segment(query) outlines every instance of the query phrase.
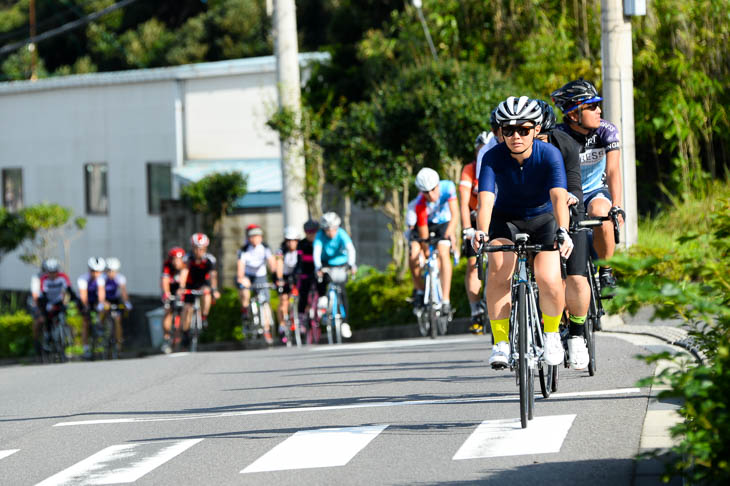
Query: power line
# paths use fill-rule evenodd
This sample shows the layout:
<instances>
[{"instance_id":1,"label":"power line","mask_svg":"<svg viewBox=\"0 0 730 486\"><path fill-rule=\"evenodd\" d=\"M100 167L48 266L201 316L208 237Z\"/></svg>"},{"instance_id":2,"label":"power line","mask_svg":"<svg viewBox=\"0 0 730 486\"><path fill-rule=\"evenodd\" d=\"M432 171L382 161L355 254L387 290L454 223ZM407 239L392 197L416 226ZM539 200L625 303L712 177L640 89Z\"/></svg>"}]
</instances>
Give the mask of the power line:
<instances>
[{"instance_id":1,"label":"power line","mask_svg":"<svg viewBox=\"0 0 730 486\"><path fill-rule=\"evenodd\" d=\"M78 8L82 8L95 0L86 0L76 5L73 4L69 5L67 0L62 0L63 3L67 5L66 10L58 12L49 17L47 17L37 23L37 28L44 28L49 25L54 23L57 20L66 17L71 13L75 13L79 17L83 17L84 13L77 10ZM0 42L20 36L28 35L28 27L26 24L11 31L7 31L1 34L0 35Z\"/></svg>"},{"instance_id":2,"label":"power line","mask_svg":"<svg viewBox=\"0 0 730 486\"><path fill-rule=\"evenodd\" d=\"M122 0L120 2L76 20L65 24L57 28L45 32L41 34L27 39L3 46L0 50L0 56L32 43L36 44L87 24L107 14L124 7L138 0Z\"/></svg>"}]
</instances>

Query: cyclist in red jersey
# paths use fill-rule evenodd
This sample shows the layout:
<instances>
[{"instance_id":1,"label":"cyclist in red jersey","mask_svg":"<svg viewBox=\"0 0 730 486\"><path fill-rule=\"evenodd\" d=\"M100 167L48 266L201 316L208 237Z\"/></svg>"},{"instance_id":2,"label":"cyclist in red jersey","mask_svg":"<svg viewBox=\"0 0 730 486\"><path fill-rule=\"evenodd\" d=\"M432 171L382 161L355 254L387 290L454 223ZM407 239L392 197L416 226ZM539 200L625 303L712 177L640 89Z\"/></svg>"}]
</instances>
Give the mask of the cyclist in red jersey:
<instances>
[{"instance_id":1,"label":"cyclist in red jersey","mask_svg":"<svg viewBox=\"0 0 730 486\"><path fill-rule=\"evenodd\" d=\"M169 353L171 350L172 308L171 302L176 298L181 298L180 290L184 290L188 274L188 270L184 263L185 251L180 247L173 247L168 253L168 258L163 262L161 281L162 300L165 310L165 314L163 318L163 326L164 338L162 348L163 352Z\"/></svg>"},{"instance_id":2,"label":"cyclist in red jersey","mask_svg":"<svg viewBox=\"0 0 730 486\"><path fill-rule=\"evenodd\" d=\"M207 327L207 319L211 304L211 297L219 300L220 296L217 287L217 280L216 261L215 257L207 252L210 241L206 234L196 233L191 237L192 253L184 257L187 268L187 277L185 283L185 288L191 290L207 290L211 291L201 296L201 310L203 327ZM184 299L186 304L183 315L183 345L189 342L189 331L195 298L195 295L187 294Z\"/></svg>"},{"instance_id":3,"label":"cyclist in red jersey","mask_svg":"<svg viewBox=\"0 0 730 486\"><path fill-rule=\"evenodd\" d=\"M32 312L34 316L33 331L34 345L37 355L41 354L40 336L42 327L57 313L65 309L64 299L66 294L70 295L71 299L78 302L78 297L73 291L69 277L61 271L59 262L52 257L42 262L41 274L34 276L31 281Z\"/></svg>"}]
</instances>

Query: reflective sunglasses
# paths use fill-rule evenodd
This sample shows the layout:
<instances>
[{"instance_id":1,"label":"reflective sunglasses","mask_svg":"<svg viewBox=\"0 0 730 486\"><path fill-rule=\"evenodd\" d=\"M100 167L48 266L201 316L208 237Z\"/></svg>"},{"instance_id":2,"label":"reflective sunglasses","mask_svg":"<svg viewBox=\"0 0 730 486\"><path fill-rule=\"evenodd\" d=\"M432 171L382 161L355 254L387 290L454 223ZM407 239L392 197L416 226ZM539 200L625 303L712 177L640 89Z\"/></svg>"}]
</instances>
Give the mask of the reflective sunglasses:
<instances>
[{"instance_id":1,"label":"reflective sunglasses","mask_svg":"<svg viewBox=\"0 0 730 486\"><path fill-rule=\"evenodd\" d=\"M512 137L516 131L521 137L525 137L536 127L534 126L526 127L522 126L502 126L501 131L503 137Z\"/></svg>"}]
</instances>

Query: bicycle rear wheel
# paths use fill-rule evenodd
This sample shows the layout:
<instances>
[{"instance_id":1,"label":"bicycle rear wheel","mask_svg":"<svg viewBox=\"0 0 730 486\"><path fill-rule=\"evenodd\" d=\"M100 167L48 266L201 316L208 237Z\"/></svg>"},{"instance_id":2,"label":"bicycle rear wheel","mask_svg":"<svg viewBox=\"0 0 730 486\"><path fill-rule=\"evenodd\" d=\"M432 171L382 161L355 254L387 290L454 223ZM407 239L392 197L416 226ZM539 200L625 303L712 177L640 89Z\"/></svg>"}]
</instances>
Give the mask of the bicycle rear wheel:
<instances>
[{"instance_id":1,"label":"bicycle rear wheel","mask_svg":"<svg viewBox=\"0 0 730 486\"><path fill-rule=\"evenodd\" d=\"M527 427L529 409L529 376L530 376L527 357L527 325L526 284L520 282L518 290L517 312L518 320L518 373L520 404L520 416L522 429Z\"/></svg>"},{"instance_id":2,"label":"bicycle rear wheel","mask_svg":"<svg viewBox=\"0 0 730 486\"><path fill-rule=\"evenodd\" d=\"M553 390L553 380L556 369L557 371L557 366L552 366L542 362L538 366L538 373L540 384L541 392L544 398L549 398Z\"/></svg>"}]
</instances>

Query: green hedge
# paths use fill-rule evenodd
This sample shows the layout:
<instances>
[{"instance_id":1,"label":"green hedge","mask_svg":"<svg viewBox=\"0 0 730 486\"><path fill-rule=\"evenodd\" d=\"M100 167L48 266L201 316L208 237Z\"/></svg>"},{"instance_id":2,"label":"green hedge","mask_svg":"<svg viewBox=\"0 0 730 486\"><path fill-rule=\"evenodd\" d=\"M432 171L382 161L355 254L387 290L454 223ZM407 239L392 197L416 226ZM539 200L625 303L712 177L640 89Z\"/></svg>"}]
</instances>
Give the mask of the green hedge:
<instances>
[{"instance_id":1,"label":"green hedge","mask_svg":"<svg viewBox=\"0 0 730 486\"><path fill-rule=\"evenodd\" d=\"M32 327L32 318L26 311L16 311L15 313L0 315L0 357L18 357L27 355L33 350Z\"/></svg>"}]
</instances>

